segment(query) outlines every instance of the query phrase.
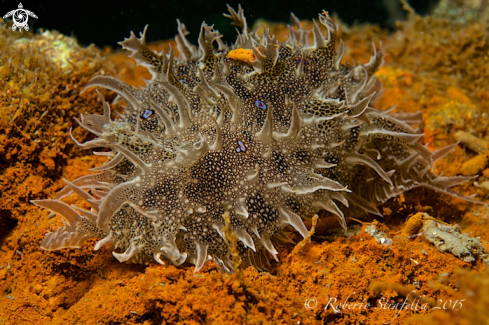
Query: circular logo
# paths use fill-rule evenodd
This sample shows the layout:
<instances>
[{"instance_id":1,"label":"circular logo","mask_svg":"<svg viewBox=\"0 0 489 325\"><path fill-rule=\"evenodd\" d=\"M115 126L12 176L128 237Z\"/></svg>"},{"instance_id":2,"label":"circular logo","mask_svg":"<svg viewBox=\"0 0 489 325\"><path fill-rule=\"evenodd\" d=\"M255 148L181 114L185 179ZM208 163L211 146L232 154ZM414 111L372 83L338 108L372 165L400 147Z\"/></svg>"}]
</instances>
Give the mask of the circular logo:
<instances>
[{"instance_id":1,"label":"circular logo","mask_svg":"<svg viewBox=\"0 0 489 325\"><path fill-rule=\"evenodd\" d=\"M26 25L28 20L28 16L25 10L21 9L17 9L13 15L13 17L14 23L18 25L18 26L22 26L22 27Z\"/></svg>"}]
</instances>

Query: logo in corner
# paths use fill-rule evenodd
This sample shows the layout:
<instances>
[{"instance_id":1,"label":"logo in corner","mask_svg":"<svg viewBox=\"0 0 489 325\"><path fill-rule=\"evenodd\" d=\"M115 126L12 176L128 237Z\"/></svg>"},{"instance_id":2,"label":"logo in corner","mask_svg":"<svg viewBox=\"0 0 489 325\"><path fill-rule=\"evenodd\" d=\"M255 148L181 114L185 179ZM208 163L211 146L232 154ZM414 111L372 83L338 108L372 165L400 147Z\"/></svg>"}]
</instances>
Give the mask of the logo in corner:
<instances>
[{"instance_id":1,"label":"logo in corner","mask_svg":"<svg viewBox=\"0 0 489 325\"><path fill-rule=\"evenodd\" d=\"M19 2L18 9L10 11L5 15L2 17L5 19L11 16L12 16L13 21L12 30L16 31L17 28L21 31L23 27L27 32L29 29L28 22L28 18L29 16L37 19L38 18L33 12L23 9L23 4Z\"/></svg>"}]
</instances>

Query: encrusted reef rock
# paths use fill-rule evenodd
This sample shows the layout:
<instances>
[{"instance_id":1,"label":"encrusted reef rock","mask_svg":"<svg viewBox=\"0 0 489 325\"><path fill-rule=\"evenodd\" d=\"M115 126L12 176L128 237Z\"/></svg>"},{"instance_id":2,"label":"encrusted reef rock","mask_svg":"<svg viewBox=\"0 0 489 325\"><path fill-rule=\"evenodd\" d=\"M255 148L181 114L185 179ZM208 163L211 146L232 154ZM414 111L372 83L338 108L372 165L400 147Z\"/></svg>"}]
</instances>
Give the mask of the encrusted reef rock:
<instances>
[{"instance_id":1,"label":"encrusted reef rock","mask_svg":"<svg viewBox=\"0 0 489 325\"><path fill-rule=\"evenodd\" d=\"M375 109L375 103L382 93L382 85L374 75L383 62L383 51L374 45L374 54L367 64L354 66L341 64L346 47L337 38L338 27L325 11L313 25L314 43L309 45L308 32L295 25L290 28L288 40L281 44L265 30L261 35L249 31L241 7L237 12L230 8L228 16L242 29L235 44L229 47L221 41L219 33L204 23L196 47L187 40L185 26L179 23L177 41L179 55L152 52L146 45L145 30L139 38L133 34L121 44L139 64L148 68L153 76L142 90L132 87L113 77L103 75L95 76L85 87L99 86L115 91L126 104L124 113L113 120L109 104L102 98L103 114L82 115L78 123L97 137L82 144L72 138L83 150L101 147L111 149L103 153L112 158L106 164L92 169L95 173L71 181L54 199L32 201L62 216L66 226L45 236L42 248L52 250L81 246L88 238L101 238L94 249L113 243L117 250L112 254L120 261L146 263L153 259L162 264L166 260L178 265L187 260L194 264L196 272L211 258L223 272L233 272L233 267L225 241L223 212L230 211L230 226L239 239L238 250L244 264L265 270L270 255L277 260L276 245L289 240L283 229L290 225L305 237L308 233L303 221L324 209L336 217L340 226L346 229L345 215L365 213L381 215L376 206L414 187L422 186L461 197L449 187L468 181L470 177L438 177L430 171L434 163L457 146L451 145L433 152L418 142L422 136L408 124L419 122L419 114L393 114ZM71 193L76 193L90 205L90 210L64 203L61 199Z\"/></svg>"},{"instance_id":2,"label":"encrusted reef rock","mask_svg":"<svg viewBox=\"0 0 489 325\"><path fill-rule=\"evenodd\" d=\"M489 265L489 256L486 251L479 238L475 238L471 237L465 233L461 233L459 225L452 226L440 224L432 220L427 220L423 227L423 233L425 237L437 247L440 251L449 252L461 259L467 262L473 262L479 258Z\"/></svg>"}]
</instances>

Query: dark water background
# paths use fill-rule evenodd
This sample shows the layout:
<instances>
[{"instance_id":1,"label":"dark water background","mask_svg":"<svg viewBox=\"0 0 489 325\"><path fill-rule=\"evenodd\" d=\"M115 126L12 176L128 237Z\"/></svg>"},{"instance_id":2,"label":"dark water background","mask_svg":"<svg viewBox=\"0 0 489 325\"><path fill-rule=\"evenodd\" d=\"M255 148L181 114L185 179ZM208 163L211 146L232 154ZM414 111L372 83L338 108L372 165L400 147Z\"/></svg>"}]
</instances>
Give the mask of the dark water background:
<instances>
[{"instance_id":1,"label":"dark water background","mask_svg":"<svg viewBox=\"0 0 489 325\"><path fill-rule=\"evenodd\" d=\"M89 0L81 1L17 0L0 0L0 16L4 15L11 10L16 9L21 1L24 8L35 13L39 19L29 18L29 25L32 31L40 28L57 30L67 35L76 37L83 46L94 42L98 47L111 46L116 49L120 47L116 43L128 36L131 30L137 32L142 31L145 25L149 24L147 37L149 41L172 39L177 31L176 18L180 19L191 33L188 38L196 45L201 22L205 20L209 24L213 24L224 36L224 40L230 43L235 40L235 27L230 24L230 20L222 16L223 11L227 13L226 2L237 10L238 2L242 4L250 27L257 18L264 18L270 21L289 22L291 10L301 19L317 18L317 14L324 9L331 13L336 12L343 21L349 24L367 22L379 25L384 28L391 28L394 16L387 10L385 3L392 0L335 0L265 1L228 1L180 0L146 1L137 0L129 1L100 1ZM436 0L409 0L410 5L420 14L424 14L436 4Z\"/></svg>"}]
</instances>

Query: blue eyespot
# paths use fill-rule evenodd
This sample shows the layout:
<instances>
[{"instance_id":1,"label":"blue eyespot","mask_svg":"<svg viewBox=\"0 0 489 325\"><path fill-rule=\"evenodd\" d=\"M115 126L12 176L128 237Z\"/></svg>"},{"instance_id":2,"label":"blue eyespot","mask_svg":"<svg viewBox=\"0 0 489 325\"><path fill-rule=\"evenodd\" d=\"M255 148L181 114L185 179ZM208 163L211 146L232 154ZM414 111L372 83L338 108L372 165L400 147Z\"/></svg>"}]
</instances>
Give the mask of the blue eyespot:
<instances>
[{"instance_id":1,"label":"blue eyespot","mask_svg":"<svg viewBox=\"0 0 489 325\"><path fill-rule=\"evenodd\" d=\"M183 79L179 79L180 82L184 84L188 83L187 82L187 80L182 78Z\"/></svg>"},{"instance_id":2,"label":"blue eyespot","mask_svg":"<svg viewBox=\"0 0 489 325\"><path fill-rule=\"evenodd\" d=\"M147 110L143 113L142 117L145 119L148 119L153 113L153 111L151 110Z\"/></svg>"},{"instance_id":3,"label":"blue eyespot","mask_svg":"<svg viewBox=\"0 0 489 325\"><path fill-rule=\"evenodd\" d=\"M301 63L302 59L300 58L298 58L295 60L297 64ZM304 60L304 64L307 65L310 63L306 60Z\"/></svg>"},{"instance_id":4,"label":"blue eyespot","mask_svg":"<svg viewBox=\"0 0 489 325\"><path fill-rule=\"evenodd\" d=\"M241 152L245 153L247 150L246 146L244 144L241 140L237 140L238 147L236 147L236 152Z\"/></svg>"},{"instance_id":5,"label":"blue eyespot","mask_svg":"<svg viewBox=\"0 0 489 325\"><path fill-rule=\"evenodd\" d=\"M263 102L259 100L257 100L256 99L255 104L258 108L264 109L267 109L267 105Z\"/></svg>"}]
</instances>

